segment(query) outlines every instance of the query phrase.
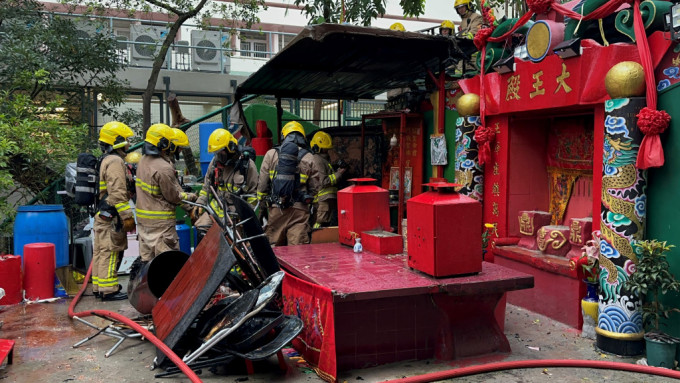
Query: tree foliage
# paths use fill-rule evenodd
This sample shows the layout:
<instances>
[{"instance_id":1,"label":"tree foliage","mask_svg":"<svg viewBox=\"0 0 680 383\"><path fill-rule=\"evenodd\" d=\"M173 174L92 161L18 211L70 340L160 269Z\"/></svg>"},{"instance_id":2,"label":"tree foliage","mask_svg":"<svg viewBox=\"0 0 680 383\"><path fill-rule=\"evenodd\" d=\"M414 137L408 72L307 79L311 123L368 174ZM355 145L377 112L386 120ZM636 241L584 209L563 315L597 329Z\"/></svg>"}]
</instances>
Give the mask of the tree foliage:
<instances>
[{"instance_id":1,"label":"tree foliage","mask_svg":"<svg viewBox=\"0 0 680 383\"><path fill-rule=\"evenodd\" d=\"M37 105L27 92L21 92L14 87L0 91L0 215L3 219L0 232L10 232L17 204L24 203L36 195L40 201L47 202L46 197L38 194L54 180L63 176L66 164L74 160L79 152L88 145L88 128L85 124L73 125L66 123L65 115L61 111L65 104L63 99L57 96L52 101ZM41 70L34 73L20 73L21 77L32 77L37 84L44 86L50 77L48 72Z\"/></svg>"},{"instance_id":2,"label":"tree foliage","mask_svg":"<svg viewBox=\"0 0 680 383\"><path fill-rule=\"evenodd\" d=\"M103 101L100 111L105 114L114 114L125 93L125 84L116 77L118 72L124 65L117 60L115 40L109 33L94 33L87 39L80 37L76 23L89 24L91 29L101 28L101 25L86 20L82 21L55 15L49 16L44 12L41 4L34 0L5 0L0 8L0 57L4 58L0 64L0 83L13 92L21 92L37 103L49 102L56 95L61 96L68 113L64 116L72 122L82 122L85 116L91 112L89 104L83 102L84 89L89 88L96 94L101 94ZM38 78L33 74L43 71L43 75Z\"/></svg>"},{"instance_id":3,"label":"tree foliage","mask_svg":"<svg viewBox=\"0 0 680 383\"><path fill-rule=\"evenodd\" d=\"M142 116L144 130L151 126L151 101L164 60L182 25L190 20L194 23L202 26L222 29L236 34L236 28L249 28L255 23L260 21L256 13L262 8L266 8L264 0L235 0L231 1L209 0L194 1L190 0L111 0L103 2L96 0L60 0L64 3L71 6L71 11L75 12L75 6L84 5L89 13L97 15L106 15L115 10L124 10L130 18L138 17L138 13L163 13L167 15L167 24L168 30L154 59L146 86L142 96L143 102ZM211 25L212 17L220 19L219 25Z\"/></svg>"},{"instance_id":4,"label":"tree foliage","mask_svg":"<svg viewBox=\"0 0 680 383\"><path fill-rule=\"evenodd\" d=\"M55 203L41 192L55 180L63 178L66 163L75 161L77 154L94 145L84 123L91 112L84 97L84 89L89 89L91 95L101 94L103 98L103 113L113 114L125 94L125 84L117 79L117 73L123 66L116 59L115 40L108 34L96 34L87 39L81 38L73 19L45 14L41 4L34 0L4 0L0 6L0 75L0 218L1 232L11 232L16 206L37 197L40 202Z\"/></svg>"},{"instance_id":5,"label":"tree foliage","mask_svg":"<svg viewBox=\"0 0 680 383\"><path fill-rule=\"evenodd\" d=\"M371 25L373 19L383 16L386 11L386 0L347 0L343 1L337 0L295 0L294 4L298 6L302 6L302 12L309 20L310 24L325 22L335 23L344 22L355 23L367 26ZM412 17L424 14L425 0L400 0L400 6L401 6L405 17ZM344 19L343 16L343 5L344 7Z\"/></svg>"}]
</instances>

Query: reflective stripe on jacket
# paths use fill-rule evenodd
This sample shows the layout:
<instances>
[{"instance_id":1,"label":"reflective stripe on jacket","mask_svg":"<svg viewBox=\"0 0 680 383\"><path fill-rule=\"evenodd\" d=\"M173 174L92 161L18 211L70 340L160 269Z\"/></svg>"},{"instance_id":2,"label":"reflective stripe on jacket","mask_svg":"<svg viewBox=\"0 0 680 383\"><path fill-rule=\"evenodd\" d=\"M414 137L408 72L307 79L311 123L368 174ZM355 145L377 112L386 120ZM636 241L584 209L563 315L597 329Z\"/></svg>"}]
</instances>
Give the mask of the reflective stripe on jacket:
<instances>
[{"instance_id":1,"label":"reflective stripe on jacket","mask_svg":"<svg viewBox=\"0 0 680 383\"><path fill-rule=\"evenodd\" d=\"M147 226L166 226L175 223L175 209L187 195L180 186L176 176L174 167L170 160L160 156L143 155L138 165L136 185L137 203L136 207L138 223Z\"/></svg>"}]
</instances>

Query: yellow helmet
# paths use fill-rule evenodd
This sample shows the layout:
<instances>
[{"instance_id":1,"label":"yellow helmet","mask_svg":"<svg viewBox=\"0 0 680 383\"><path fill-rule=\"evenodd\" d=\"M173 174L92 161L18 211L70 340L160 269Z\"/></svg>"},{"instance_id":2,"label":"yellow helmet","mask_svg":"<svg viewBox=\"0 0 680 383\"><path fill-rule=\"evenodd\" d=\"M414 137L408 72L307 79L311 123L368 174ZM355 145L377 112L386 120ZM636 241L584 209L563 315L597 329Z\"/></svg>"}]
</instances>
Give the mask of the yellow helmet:
<instances>
[{"instance_id":1,"label":"yellow helmet","mask_svg":"<svg viewBox=\"0 0 680 383\"><path fill-rule=\"evenodd\" d=\"M174 134L174 136L172 140L171 141L175 146L176 147L180 148L185 147L189 147L189 140L185 132L180 129L176 128L171 128Z\"/></svg>"},{"instance_id":2,"label":"yellow helmet","mask_svg":"<svg viewBox=\"0 0 680 383\"><path fill-rule=\"evenodd\" d=\"M451 21L447 20L444 20L441 24L440 28L447 28L453 30L455 29L455 25Z\"/></svg>"},{"instance_id":3,"label":"yellow helmet","mask_svg":"<svg viewBox=\"0 0 680 383\"><path fill-rule=\"evenodd\" d=\"M405 28L402 23L397 22L393 24L392 24L389 29L392 30L405 32L406 31Z\"/></svg>"},{"instance_id":4,"label":"yellow helmet","mask_svg":"<svg viewBox=\"0 0 680 383\"><path fill-rule=\"evenodd\" d=\"M133 136L134 132L125 124L117 121L113 121L105 124L101 129L99 133L99 141L111 145L115 149L121 148L128 144L127 139Z\"/></svg>"},{"instance_id":5,"label":"yellow helmet","mask_svg":"<svg viewBox=\"0 0 680 383\"><path fill-rule=\"evenodd\" d=\"M303 126L298 122L296 121L290 121L283 126L282 130L282 134L284 138L289 134L293 132L297 132L301 134L302 136L306 138L306 137Z\"/></svg>"},{"instance_id":6,"label":"yellow helmet","mask_svg":"<svg viewBox=\"0 0 680 383\"><path fill-rule=\"evenodd\" d=\"M237 150L238 143L235 137L227 130L222 128L219 128L213 131L209 137L208 144L208 152L212 153L217 152L224 148L226 148L229 153L233 153Z\"/></svg>"},{"instance_id":7,"label":"yellow helmet","mask_svg":"<svg viewBox=\"0 0 680 383\"><path fill-rule=\"evenodd\" d=\"M332 139L330 135L323 131L317 131L313 137L310 144L313 151L317 153L322 149L330 149L333 147L332 143Z\"/></svg>"},{"instance_id":8,"label":"yellow helmet","mask_svg":"<svg viewBox=\"0 0 680 383\"><path fill-rule=\"evenodd\" d=\"M174 133L172 129L167 125L161 123L157 124L151 125L147 131L145 141L157 147L161 150L169 148L170 144L174 138Z\"/></svg>"},{"instance_id":9,"label":"yellow helmet","mask_svg":"<svg viewBox=\"0 0 680 383\"><path fill-rule=\"evenodd\" d=\"M142 156L139 152L135 151L133 152L131 152L126 155L125 160L126 163L135 164L139 162Z\"/></svg>"},{"instance_id":10,"label":"yellow helmet","mask_svg":"<svg viewBox=\"0 0 680 383\"><path fill-rule=\"evenodd\" d=\"M454 8L457 8L461 6L467 6L469 7L471 0L455 0L454 4Z\"/></svg>"}]
</instances>

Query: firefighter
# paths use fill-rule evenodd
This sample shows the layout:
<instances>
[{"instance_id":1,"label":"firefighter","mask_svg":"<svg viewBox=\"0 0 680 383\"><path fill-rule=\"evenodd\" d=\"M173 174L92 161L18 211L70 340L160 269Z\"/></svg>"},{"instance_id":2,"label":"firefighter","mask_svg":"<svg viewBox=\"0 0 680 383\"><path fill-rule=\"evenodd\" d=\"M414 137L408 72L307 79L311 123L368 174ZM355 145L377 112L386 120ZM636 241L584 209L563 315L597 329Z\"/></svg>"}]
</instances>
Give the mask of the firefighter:
<instances>
[{"instance_id":1,"label":"firefighter","mask_svg":"<svg viewBox=\"0 0 680 383\"><path fill-rule=\"evenodd\" d=\"M176 222L175 215L176 206L180 205L183 200L195 201L197 197L194 193L187 193L182 190L178 181L172 161L173 150L175 134L171 128L164 124L155 124L148 128L144 145L144 153L138 165L136 181L138 231L139 243L139 251L142 262L148 262L160 253L170 250L179 250L179 241L175 226Z\"/></svg>"},{"instance_id":2,"label":"firefighter","mask_svg":"<svg viewBox=\"0 0 680 383\"><path fill-rule=\"evenodd\" d=\"M314 196L312 214L312 223L314 229L324 226L330 226L338 217L333 215L337 210L337 184L347 168L343 161L337 172L330 163L328 152L333 147L331 136L327 133L319 130L313 137L310 143L313 154L313 168L309 180L309 188L314 192Z\"/></svg>"},{"instance_id":3,"label":"firefighter","mask_svg":"<svg viewBox=\"0 0 680 383\"><path fill-rule=\"evenodd\" d=\"M471 0L455 0L454 7L461 18L460 29L459 27L458 37L469 39L473 39L476 34L482 26L483 22L482 16L474 11Z\"/></svg>"},{"instance_id":4,"label":"firefighter","mask_svg":"<svg viewBox=\"0 0 680 383\"><path fill-rule=\"evenodd\" d=\"M239 147L236 139L228 130L220 128L212 132L208 141L208 152L215 154L209 165L202 189L199 193L197 203L210 206L220 219L224 218L224 213L218 202L213 197L210 189L211 185L218 194L221 201L227 201L230 193L243 196L254 207L257 203L256 195L258 182L258 171L250 152ZM199 231L206 232L212 224L209 214L199 207L194 207L192 213L192 220Z\"/></svg>"},{"instance_id":5,"label":"firefighter","mask_svg":"<svg viewBox=\"0 0 680 383\"><path fill-rule=\"evenodd\" d=\"M271 149L265 154L260 170L257 191L258 198L268 206L268 221L265 229L265 233L271 244L276 246L305 244L309 243L309 223L310 213L308 204L312 202L313 196L308 192L307 185L308 178L312 170L313 155L308 149L305 133L301 124L296 121L290 121L282 129L283 142L280 146Z\"/></svg>"},{"instance_id":6,"label":"firefighter","mask_svg":"<svg viewBox=\"0 0 680 383\"><path fill-rule=\"evenodd\" d=\"M454 23L448 20L444 20L441 24L439 29L439 33L440 35L449 37L453 36L453 33L455 29L455 27Z\"/></svg>"},{"instance_id":7,"label":"firefighter","mask_svg":"<svg viewBox=\"0 0 680 383\"><path fill-rule=\"evenodd\" d=\"M128 186L133 180L128 174L124 160L125 152L129 147L128 138L134 135L133 131L125 124L115 121L104 124L99 133L99 144L104 155L101 161L99 171L99 198L100 202L94 220L94 242L92 266L92 278L94 295L105 301L127 299L127 295L122 293L117 274L124 251L127 247L127 232L135 231L135 220L129 203L130 197Z\"/></svg>"}]
</instances>

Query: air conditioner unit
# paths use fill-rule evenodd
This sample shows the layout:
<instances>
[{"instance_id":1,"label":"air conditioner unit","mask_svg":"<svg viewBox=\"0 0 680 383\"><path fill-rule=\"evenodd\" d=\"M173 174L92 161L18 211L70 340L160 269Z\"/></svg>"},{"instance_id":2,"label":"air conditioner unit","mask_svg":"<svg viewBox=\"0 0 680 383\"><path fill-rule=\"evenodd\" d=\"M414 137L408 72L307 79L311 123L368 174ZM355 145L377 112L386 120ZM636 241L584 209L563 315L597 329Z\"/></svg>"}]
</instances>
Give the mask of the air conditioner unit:
<instances>
[{"instance_id":1,"label":"air conditioner unit","mask_svg":"<svg viewBox=\"0 0 680 383\"><path fill-rule=\"evenodd\" d=\"M192 69L199 71L221 72L220 60L224 61L223 62L224 73L229 73L230 67L230 58L225 49L225 42L230 38L228 34L212 31L193 30L191 33L192 57Z\"/></svg>"},{"instance_id":2,"label":"air conditioner unit","mask_svg":"<svg viewBox=\"0 0 680 383\"><path fill-rule=\"evenodd\" d=\"M164 39L168 32L168 28L159 26L137 25L130 25L130 35L131 65L150 67L158 54Z\"/></svg>"}]
</instances>

